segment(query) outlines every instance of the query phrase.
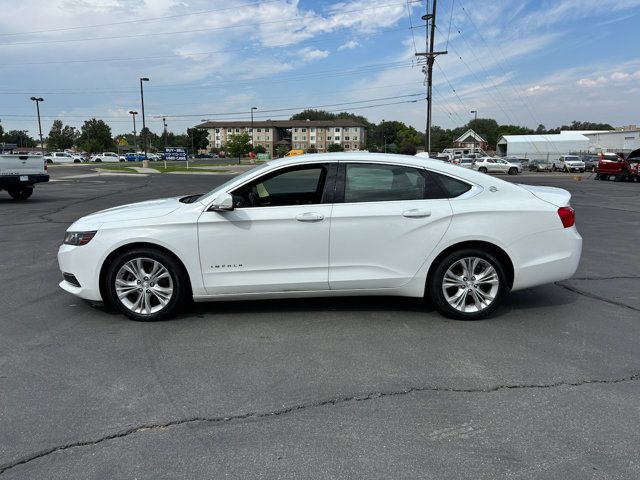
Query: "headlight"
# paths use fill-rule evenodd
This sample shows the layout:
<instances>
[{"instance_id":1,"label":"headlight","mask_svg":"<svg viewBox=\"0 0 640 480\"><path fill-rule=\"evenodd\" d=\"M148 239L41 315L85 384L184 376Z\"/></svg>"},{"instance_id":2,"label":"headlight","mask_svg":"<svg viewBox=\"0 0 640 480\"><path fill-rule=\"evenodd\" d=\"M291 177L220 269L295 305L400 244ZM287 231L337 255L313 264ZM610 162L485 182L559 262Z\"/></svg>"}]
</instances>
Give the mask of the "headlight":
<instances>
[{"instance_id":1,"label":"headlight","mask_svg":"<svg viewBox=\"0 0 640 480\"><path fill-rule=\"evenodd\" d=\"M78 232L69 232L69 231L65 233L63 244L78 246L85 245L90 242L97 232L96 231Z\"/></svg>"}]
</instances>

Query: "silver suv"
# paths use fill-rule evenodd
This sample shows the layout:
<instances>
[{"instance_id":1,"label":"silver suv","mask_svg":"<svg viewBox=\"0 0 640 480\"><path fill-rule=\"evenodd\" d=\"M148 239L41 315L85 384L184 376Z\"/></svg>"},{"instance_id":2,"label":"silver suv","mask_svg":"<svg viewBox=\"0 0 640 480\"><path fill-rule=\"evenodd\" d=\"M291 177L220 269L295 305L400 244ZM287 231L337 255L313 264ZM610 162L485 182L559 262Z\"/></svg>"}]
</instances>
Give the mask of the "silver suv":
<instances>
[{"instance_id":1,"label":"silver suv","mask_svg":"<svg viewBox=\"0 0 640 480\"><path fill-rule=\"evenodd\" d=\"M585 173L585 163L581 161L579 157L575 155L561 155L558 159L553 161L552 168L553 171L557 171L559 170L569 172L578 172Z\"/></svg>"}]
</instances>

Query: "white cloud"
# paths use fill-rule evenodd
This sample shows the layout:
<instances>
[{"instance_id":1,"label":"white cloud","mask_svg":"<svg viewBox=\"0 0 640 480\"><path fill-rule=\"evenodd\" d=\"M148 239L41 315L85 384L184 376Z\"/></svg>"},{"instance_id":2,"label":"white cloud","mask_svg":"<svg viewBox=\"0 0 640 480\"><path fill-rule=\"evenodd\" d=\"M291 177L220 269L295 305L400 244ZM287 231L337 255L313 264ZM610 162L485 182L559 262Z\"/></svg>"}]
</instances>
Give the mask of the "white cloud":
<instances>
[{"instance_id":1,"label":"white cloud","mask_svg":"<svg viewBox=\"0 0 640 480\"><path fill-rule=\"evenodd\" d=\"M359 42L355 40L349 40L349 41L339 46L338 49L339 51L347 49L353 49L361 45L360 44Z\"/></svg>"}]
</instances>

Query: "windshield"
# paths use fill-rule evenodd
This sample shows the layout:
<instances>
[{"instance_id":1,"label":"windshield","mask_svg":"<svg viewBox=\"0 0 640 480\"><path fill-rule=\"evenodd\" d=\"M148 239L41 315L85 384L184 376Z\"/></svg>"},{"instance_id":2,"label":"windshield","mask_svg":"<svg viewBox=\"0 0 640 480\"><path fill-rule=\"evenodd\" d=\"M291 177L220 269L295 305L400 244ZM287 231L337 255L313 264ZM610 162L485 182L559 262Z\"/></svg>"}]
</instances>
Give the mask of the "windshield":
<instances>
[{"instance_id":1,"label":"windshield","mask_svg":"<svg viewBox=\"0 0 640 480\"><path fill-rule=\"evenodd\" d=\"M201 199L202 202L205 203L213 199L217 193L223 190L232 183L245 178L249 178L261 170L265 169L269 166L269 162L265 162L264 164L257 165L250 169L232 178L226 182L207 193Z\"/></svg>"},{"instance_id":2,"label":"windshield","mask_svg":"<svg viewBox=\"0 0 640 480\"><path fill-rule=\"evenodd\" d=\"M578 156L566 156L565 159L565 161L576 162L580 161Z\"/></svg>"}]
</instances>

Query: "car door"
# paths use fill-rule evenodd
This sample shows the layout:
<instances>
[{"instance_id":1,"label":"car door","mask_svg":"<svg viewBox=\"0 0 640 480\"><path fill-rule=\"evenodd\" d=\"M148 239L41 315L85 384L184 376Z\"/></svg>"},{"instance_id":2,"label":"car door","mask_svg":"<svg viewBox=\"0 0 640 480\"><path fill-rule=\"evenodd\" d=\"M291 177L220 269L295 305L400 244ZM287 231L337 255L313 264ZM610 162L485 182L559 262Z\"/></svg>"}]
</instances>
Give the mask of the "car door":
<instances>
[{"instance_id":1,"label":"car door","mask_svg":"<svg viewBox=\"0 0 640 480\"><path fill-rule=\"evenodd\" d=\"M442 193L434 179L422 168L380 163L341 162L336 189L336 198L331 217L331 230L329 246L329 286L333 290L371 289L400 287L412 279L444 235L450 222L452 211L449 201Z\"/></svg>"},{"instance_id":2,"label":"car door","mask_svg":"<svg viewBox=\"0 0 640 480\"><path fill-rule=\"evenodd\" d=\"M333 191L337 167L337 163L312 163L283 168L265 174L238 187L231 192L235 209L226 212L206 211L199 217L198 228L201 269L205 288L210 295L221 294L328 290L328 258L330 223Z\"/></svg>"},{"instance_id":3,"label":"car door","mask_svg":"<svg viewBox=\"0 0 640 480\"><path fill-rule=\"evenodd\" d=\"M497 172L502 173L507 173L510 166L509 162L506 161L501 159L497 159L496 161L495 159L496 164L496 168Z\"/></svg>"}]
</instances>

